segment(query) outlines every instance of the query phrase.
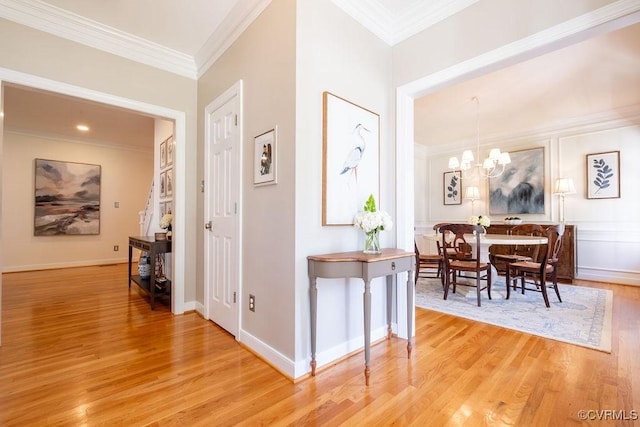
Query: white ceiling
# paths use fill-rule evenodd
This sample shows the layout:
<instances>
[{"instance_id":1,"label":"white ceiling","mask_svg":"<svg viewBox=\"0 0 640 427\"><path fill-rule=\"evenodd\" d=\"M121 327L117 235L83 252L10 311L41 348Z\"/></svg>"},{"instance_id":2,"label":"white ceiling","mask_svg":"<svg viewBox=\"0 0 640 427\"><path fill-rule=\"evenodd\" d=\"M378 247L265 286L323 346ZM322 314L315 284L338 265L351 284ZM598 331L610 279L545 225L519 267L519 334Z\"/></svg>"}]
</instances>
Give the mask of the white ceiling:
<instances>
[{"instance_id":1,"label":"white ceiling","mask_svg":"<svg viewBox=\"0 0 640 427\"><path fill-rule=\"evenodd\" d=\"M483 135L526 129L563 119L598 113L606 109L639 104L640 89L639 52L640 34L636 28L589 41L583 47L576 45L429 95L416 102L416 141L425 144L443 144L448 141L472 138L475 131L475 105L470 98L477 95L480 100L480 125ZM191 0L183 2L172 0L45 0L0 0L0 17L8 19L179 74L195 78L230 45L233 40L272 0ZM39 98L37 93L9 87L5 101L5 125L8 130L32 131L64 136L67 129L69 138L143 145L150 142L136 134L133 128L148 129L151 118L111 108L102 111L99 104L69 99L55 94L43 94L47 99ZM388 44L392 45L472 4L478 0L331 0ZM74 128L79 119L92 120L92 135L79 135ZM123 126L113 126L114 120Z\"/></svg>"},{"instance_id":2,"label":"white ceiling","mask_svg":"<svg viewBox=\"0 0 640 427\"><path fill-rule=\"evenodd\" d=\"M635 109L637 115L640 108L640 23L584 41L468 81L445 88L415 101L415 142L425 145L449 145L476 139L477 133L477 107L472 97L477 96L479 100L479 125L481 140L534 132L538 133L591 121L596 117L603 118L626 109Z\"/></svg>"},{"instance_id":3,"label":"white ceiling","mask_svg":"<svg viewBox=\"0 0 640 427\"><path fill-rule=\"evenodd\" d=\"M11 85L7 85L3 88L4 96L4 126L7 131L39 135L67 140L114 146L124 146L150 149L153 145L154 131L154 118L119 108L68 96ZM91 128L88 132L79 131L76 126L83 123Z\"/></svg>"}]
</instances>

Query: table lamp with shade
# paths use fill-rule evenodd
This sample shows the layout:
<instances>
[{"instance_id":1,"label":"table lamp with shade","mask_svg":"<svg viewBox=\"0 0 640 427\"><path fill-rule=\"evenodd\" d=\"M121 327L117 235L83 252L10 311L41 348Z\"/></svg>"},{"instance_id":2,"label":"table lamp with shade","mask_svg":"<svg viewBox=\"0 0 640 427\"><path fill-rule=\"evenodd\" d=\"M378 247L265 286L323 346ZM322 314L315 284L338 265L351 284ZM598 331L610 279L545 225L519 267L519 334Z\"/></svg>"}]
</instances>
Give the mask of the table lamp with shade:
<instances>
[{"instance_id":1,"label":"table lamp with shade","mask_svg":"<svg viewBox=\"0 0 640 427\"><path fill-rule=\"evenodd\" d=\"M565 196L571 194L575 194L576 192L574 184L572 178L559 178L555 180L555 185L553 194L559 195L561 199L560 216L560 220L563 225L565 223L564 206Z\"/></svg>"},{"instance_id":2,"label":"table lamp with shade","mask_svg":"<svg viewBox=\"0 0 640 427\"><path fill-rule=\"evenodd\" d=\"M480 199L479 187L475 186L467 186L465 190L465 194L464 198L470 200L471 200L472 204L472 216L474 212L474 201Z\"/></svg>"}]
</instances>

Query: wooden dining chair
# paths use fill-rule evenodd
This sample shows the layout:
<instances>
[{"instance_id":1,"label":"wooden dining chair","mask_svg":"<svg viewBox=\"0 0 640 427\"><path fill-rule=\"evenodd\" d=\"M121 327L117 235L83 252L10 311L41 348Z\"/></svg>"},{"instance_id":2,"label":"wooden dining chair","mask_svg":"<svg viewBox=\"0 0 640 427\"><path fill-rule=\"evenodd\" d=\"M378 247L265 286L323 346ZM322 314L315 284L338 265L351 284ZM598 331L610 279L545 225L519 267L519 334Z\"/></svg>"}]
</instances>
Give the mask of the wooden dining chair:
<instances>
[{"instance_id":1,"label":"wooden dining chair","mask_svg":"<svg viewBox=\"0 0 640 427\"><path fill-rule=\"evenodd\" d=\"M444 266L444 299L447 299L449 288L452 287L455 294L457 285L474 286L467 283L458 282L458 273L463 272L475 272L475 284L477 295L477 305L481 307L481 291L487 288L487 295L491 300L491 263L480 261L479 255L481 250L480 237L485 231L483 227L469 224L441 224L438 230L442 235L442 244L444 248L447 243L446 233L450 232L454 236L452 244L454 252L443 250ZM465 237L475 233L473 245L467 241ZM475 244L475 259L470 259L472 256L469 250ZM480 282L486 280L486 286L482 287ZM483 280L483 274L487 275Z\"/></svg>"},{"instance_id":2,"label":"wooden dining chair","mask_svg":"<svg viewBox=\"0 0 640 427\"><path fill-rule=\"evenodd\" d=\"M513 248L513 252L508 254L489 253L489 258L491 263L498 268L501 263L505 265L505 272L509 263L527 261L538 261L540 245L515 245ZM537 224L519 224L508 230L508 234L520 236L545 236L545 229L541 226Z\"/></svg>"},{"instance_id":3,"label":"wooden dining chair","mask_svg":"<svg viewBox=\"0 0 640 427\"><path fill-rule=\"evenodd\" d=\"M442 232L445 236L444 242L442 239L437 240L437 246L438 252L440 256L444 257L443 251L447 250L452 257L456 257L459 259L465 258L466 259L472 259L472 253L470 245L463 245L462 247L454 248L454 238L453 234L449 231ZM440 227L444 225L448 225L450 223L438 223L433 226L433 228L437 234L442 233L439 231Z\"/></svg>"},{"instance_id":4,"label":"wooden dining chair","mask_svg":"<svg viewBox=\"0 0 640 427\"><path fill-rule=\"evenodd\" d=\"M562 302L559 291L557 281L557 270L559 258L562 246L562 237L564 230L563 225L555 225L546 228L545 233L548 241L546 247L543 258L540 262L530 261L520 261L507 264L506 279L507 300L510 298L510 290L512 283L515 289L519 280L523 295L527 289L528 290L541 292L547 309L550 307L547 291L548 287L553 288L557 296L559 302ZM527 283L531 283L531 280L534 280L535 287L527 287Z\"/></svg>"},{"instance_id":5,"label":"wooden dining chair","mask_svg":"<svg viewBox=\"0 0 640 427\"><path fill-rule=\"evenodd\" d=\"M429 277L424 270L427 269L437 269L434 278L443 277L442 272L444 262L443 257L439 254L425 254L420 252L416 241L414 239L414 245L416 257L416 265L415 280L414 279L415 285L420 277Z\"/></svg>"}]
</instances>

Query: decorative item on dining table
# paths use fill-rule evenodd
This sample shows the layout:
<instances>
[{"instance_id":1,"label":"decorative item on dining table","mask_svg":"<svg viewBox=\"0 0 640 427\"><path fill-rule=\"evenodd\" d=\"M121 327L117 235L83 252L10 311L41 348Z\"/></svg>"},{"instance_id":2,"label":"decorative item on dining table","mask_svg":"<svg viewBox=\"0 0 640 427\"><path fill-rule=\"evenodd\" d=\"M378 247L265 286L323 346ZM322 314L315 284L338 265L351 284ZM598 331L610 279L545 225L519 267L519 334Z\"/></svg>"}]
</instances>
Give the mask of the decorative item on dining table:
<instances>
[{"instance_id":1,"label":"decorative item on dining table","mask_svg":"<svg viewBox=\"0 0 640 427\"><path fill-rule=\"evenodd\" d=\"M160 223L160 228L168 230L167 231L167 239L170 240L172 239L172 215L169 211L169 213L167 213L161 218Z\"/></svg>"},{"instance_id":2,"label":"decorative item on dining table","mask_svg":"<svg viewBox=\"0 0 640 427\"><path fill-rule=\"evenodd\" d=\"M490 216L482 215L477 216L473 215L469 217L468 223L474 225L482 226L485 230L485 235L486 233L486 227L490 227L491 221Z\"/></svg>"},{"instance_id":3,"label":"decorative item on dining table","mask_svg":"<svg viewBox=\"0 0 640 427\"><path fill-rule=\"evenodd\" d=\"M368 254L380 254L381 250L379 240L379 235L380 231L392 229L393 223L391 218L386 212L377 210L375 200L372 193L364 205L364 211L355 215L353 225L357 228L365 231L365 245L363 253Z\"/></svg>"}]
</instances>

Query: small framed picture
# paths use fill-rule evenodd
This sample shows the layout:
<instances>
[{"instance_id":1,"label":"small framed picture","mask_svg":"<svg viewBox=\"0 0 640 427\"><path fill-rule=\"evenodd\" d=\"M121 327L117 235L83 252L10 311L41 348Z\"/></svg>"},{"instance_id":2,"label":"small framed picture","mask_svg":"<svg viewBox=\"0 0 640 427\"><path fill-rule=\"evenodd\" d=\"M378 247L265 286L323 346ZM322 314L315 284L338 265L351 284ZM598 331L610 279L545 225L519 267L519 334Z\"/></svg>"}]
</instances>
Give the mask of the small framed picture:
<instances>
[{"instance_id":1,"label":"small framed picture","mask_svg":"<svg viewBox=\"0 0 640 427\"><path fill-rule=\"evenodd\" d=\"M166 158L166 166L170 166L173 165L174 155L174 144L175 144L173 136L167 139Z\"/></svg>"},{"instance_id":2,"label":"small framed picture","mask_svg":"<svg viewBox=\"0 0 640 427\"><path fill-rule=\"evenodd\" d=\"M161 218L167 213L166 208L166 203L162 202L159 203L160 219Z\"/></svg>"},{"instance_id":3,"label":"small framed picture","mask_svg":"<svg viewBox=\"0 0 640 427\"><path fill-rule=\"evenodd\" d=\"M160 174L159 193L161 198L165 198L166 196L166 172L161 172Z\"/></svg>"},{"instance_id":4,"label":"small framed picture","mask_svg":"<svg viewBox=\"0 0 640 427\"><path fill-rule=\"evenodd\" d=\"M166 167L167 161L167 141L163 141L160 145L160 168L162 168Z\"/></svg>"},{"instance_id":5,"label":"small framed picture","mask_svg":"<svg viewBox=\"0 0 640 427\"><path fill-rule=\"evenodd\" d=\"M166 177L166 183L165 195L168 197L172 196L173 192L172 190L173 186L173 170L174 169L170 168L165 171Z\"/></svg>"},{"instance_id":6,"label":"small framed picture","mask_svg":"<svg viewBox=\"0 0 640 427\"><path fill-rule=\"evenodd\" d=\"M462 203L461 190L461 171L457 171L443 172L443 205L459 205Z\"/></svg>"},{"instance_id":7,"label":"small framed picture","mask_svg":"<svg viewBox=\"0 0 640 427\"><path fill-rule=\"evenodd\" d=\"M587 199L597 199L620 198L620 151L611 151L609 152L595 153L586 155Z\"/></svg>"},{"instance_id":8,"label":"small framed picture","mask_svg":"<svg viewBox=\"0 0 640 427\"><path fill-rule=\"evenodd\" d=\"M254 138L254 186L263 185L276 184L277 155L277 127L259 135Z\"/></svg>"}]
</instances>

